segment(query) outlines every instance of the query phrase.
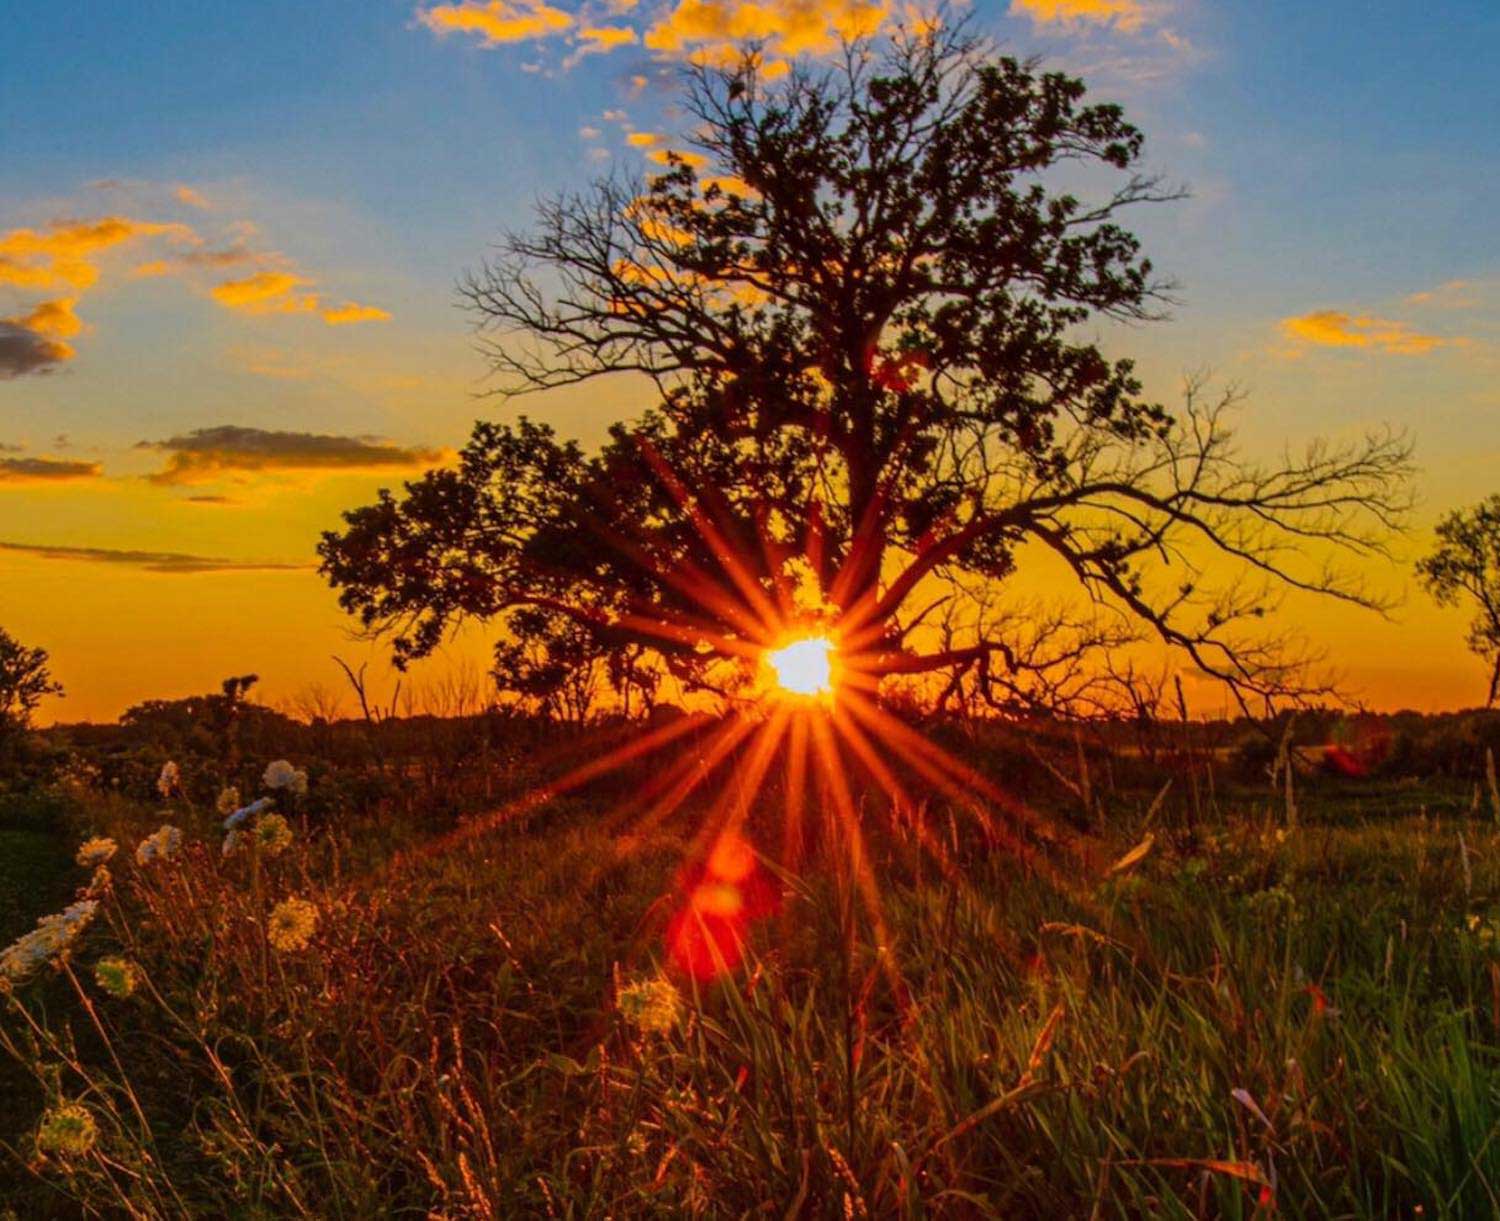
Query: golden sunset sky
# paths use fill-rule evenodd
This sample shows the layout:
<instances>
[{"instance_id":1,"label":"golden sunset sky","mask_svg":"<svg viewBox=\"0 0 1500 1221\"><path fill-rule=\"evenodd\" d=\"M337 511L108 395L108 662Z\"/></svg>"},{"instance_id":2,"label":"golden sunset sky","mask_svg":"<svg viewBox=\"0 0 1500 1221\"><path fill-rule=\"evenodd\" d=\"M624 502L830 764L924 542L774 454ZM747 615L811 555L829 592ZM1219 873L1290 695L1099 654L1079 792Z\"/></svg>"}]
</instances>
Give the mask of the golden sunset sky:
<instances>
[{"instance_id":1,"label":"golden sunset sky","mask_svg":"<svg viewBox=\"0 0 1500 1221\"><path fill-rule=\"evenodd\" d=\"M68 698L46 705L43 720L110 719L135 702L214 689L227 674L260 673L259 698L275 701L339 680L330 655L379 661L380 648L358 641L313 567L317 535L377 491L446 459L478 416L529 413L588 443L651 402L648 386L625 378L509 404L484 396L487 370L453 288L503 231L526 226L534 199L609 170L642 173L683 127L674 75L685 58L759 37L771 62L829 54L841 33L874 32L907 9L881 0L486 0L451 4L282 2L213 7L169 1L98 8L95 21L61 23L50 5L14 5L0 54L0 627L49 651ZM973 20L1007 49L1084 75L1099 100L1118 100L1147 134L1148 167L1191 189L1189 201L1140 210L1132 219L1157 267L1181 285L1171 321L1103 332L1110 353L1137 355L1152 394L1171 404L1185 373L1205 369L1248 392L1239 433L1251 456L1390 424L1415 437L1421 503L1396 565L1371 565L1369 581L1403 600L1391 619L1312 601L1288 605L1289 622L1325 651L1350 690L1375 708L1448 708L1479 702L1488 675L1463 647L1464 614L1433 608L1409 576L1441 513L1500 489L1499 73L1500 9L1490 0L1388 5L1280 0L976 0ZM479 630L417 669L418 685L488 651Z\"/></svg>"}]
</instances>

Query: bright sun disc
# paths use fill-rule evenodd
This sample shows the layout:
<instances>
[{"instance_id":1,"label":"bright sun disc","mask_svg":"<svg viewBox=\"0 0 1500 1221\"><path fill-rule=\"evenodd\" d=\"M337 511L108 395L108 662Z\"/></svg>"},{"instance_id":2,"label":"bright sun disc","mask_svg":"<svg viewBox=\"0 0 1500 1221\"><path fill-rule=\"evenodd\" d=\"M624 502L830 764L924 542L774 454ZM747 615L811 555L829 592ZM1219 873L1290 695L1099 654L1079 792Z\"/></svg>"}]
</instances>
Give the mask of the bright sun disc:
<instances>
[{"instance_id":1,"label":"bright sun disc","mask_svg":"<svg viewBox=\"0 0 1500 1221\"><path fill-rule=\"evenodd\" d=\"M766 661L773 671L778 686L784 691L799 695L812 696L830 692L833 687L832 665L833 643L825 637L811 637L794 641L766 654Z\"/></svg>"}]
</instances>

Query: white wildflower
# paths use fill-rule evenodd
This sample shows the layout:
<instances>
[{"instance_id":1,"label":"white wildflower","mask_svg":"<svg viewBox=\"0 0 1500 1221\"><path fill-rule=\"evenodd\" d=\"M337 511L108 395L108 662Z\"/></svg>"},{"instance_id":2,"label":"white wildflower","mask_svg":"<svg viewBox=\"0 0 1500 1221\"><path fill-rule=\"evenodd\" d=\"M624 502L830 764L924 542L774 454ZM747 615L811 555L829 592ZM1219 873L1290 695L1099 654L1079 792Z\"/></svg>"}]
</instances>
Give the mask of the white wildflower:
<instances>
[{"instance_id":1,"label":"white wildflower","mask_svg":"<svg viewBox=\"0 0 1500 1221\"><path fill-rule=\"evenodd\" d=\"M175 792L179 792L181 788L181 781L180 770L176 762L168 760L163 766L156 783L157 790L164 799L169 797Z\"/></svg>"},{"instance_id":2,"label":"white wildflower","mask_svg":"<svg viewBox=\"0 0 1500 1221\"><path fill-rule=\"evenodd\" d=\"M79 847L75 859L78 864L86 868L100 866L112 859L118 849L114 839L106 836L88 838Z\"/></svg>"},{"instance_id":3,"label":"white wildflower","mask_svg":"<svg viewBox=\"0 0 1500 1221\"><path fill-rule=\"evenodd\" d=\"M63 955L93 919L99 904L94 900L81 900L70 905L61 912L45 916L38 920L37 927L0 952L0 982L18 983L30 976L37 968Z\"/></svg>"},{"instance_id":4,"label":"white wildflower","mask_svg":"<svg viewBox=\"0 0 1500 1221\"><path fill-rule=\"evenodd\" d=\"M227 831L231 831L239 827L250 818L269 808L273 805L273 799L269 797L262 797L235 811L226 818L221 826Z\"/></svg>"},{"instance_id":5,"label":"white wildflower","mask_svg":"<svg viewBox=\"0 0 1500 1221\"><path fill-rule=\"evenodd\" d=\"M286 790L294 794L306 794L308 785L307 775L304 770L295 768L291 763L285 760L276 760L267 766L263 778L266 787L275 790Z\"/></svg>"},{"instance_id":6,"label":"white wildflower","mask_svg":"<svg viewBox=\"0 0 1500 1221\"><path fill-rule=\"evenodd\" d=\"M168 859L175 855L181 847L182 835L179 829L169 824L165 824L139 843L136 852L136 860L138 864L144 866L157 859Z\"/></svg>"}]
</instances>

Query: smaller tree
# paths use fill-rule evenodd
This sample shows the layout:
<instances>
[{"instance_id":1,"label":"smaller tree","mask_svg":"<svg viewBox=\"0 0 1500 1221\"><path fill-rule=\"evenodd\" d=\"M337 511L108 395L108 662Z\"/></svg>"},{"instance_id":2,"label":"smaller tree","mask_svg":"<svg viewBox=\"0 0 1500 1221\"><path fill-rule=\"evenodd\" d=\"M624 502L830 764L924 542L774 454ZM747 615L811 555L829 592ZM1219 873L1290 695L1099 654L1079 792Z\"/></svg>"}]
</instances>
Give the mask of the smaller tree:
<instances>
[{"instance_id":1,"label":"smaller tree","mask_svg":"<svg viewBox=\"0 0 1500 1221\"><path fill-rule=\"evenodd\" d=\"M1471 605L1476 612L1470 624L1467 640L1470 649L1489 664L1491 673L1486 706L1493 706L1500 695L1500 493L1469 508L1454 510L1441 520L1435 530L1438 542L1434 551L1416 564L1419 580L1441 606Z\"/></svg>"},{"instance_id":2,"label":"smaller tree","mask_svg":"<svg viewBox=\"0 0 1500 1221\"><path fill-rule=\"evenodd\" d=\"M42 699L49 695L63 695L63 687L52 678L48 668L48 653L39 647L26 647L4 630L0 628L0 739L28 725L32 714Z\"/></svg>"}]
</instances>

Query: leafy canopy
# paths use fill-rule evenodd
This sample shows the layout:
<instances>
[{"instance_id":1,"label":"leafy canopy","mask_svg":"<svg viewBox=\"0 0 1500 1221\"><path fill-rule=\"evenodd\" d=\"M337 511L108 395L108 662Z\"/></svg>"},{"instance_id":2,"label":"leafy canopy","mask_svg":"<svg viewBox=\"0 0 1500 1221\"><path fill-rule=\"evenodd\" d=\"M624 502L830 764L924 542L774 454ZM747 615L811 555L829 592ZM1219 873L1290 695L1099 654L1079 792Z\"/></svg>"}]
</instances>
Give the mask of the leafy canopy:
<instances>
[{"instance_id":1,"label":"leafy canopy","mask_svg":"<svg viewBox=\"0 0 1500 1221\"><path fill-rule=\"evenodd\" d=\"M1500 692L1500 495L1494 495L1472 507L1452 511L1441 520L1436 529L1437 544L1432 553L1417 562L1418 578L1441 606L1468 604L1474 609L1467 640L1470 650L1491 664L1491 678L1486 706L1493 705Z\"/></svg>"},{"instance_id":2,"label":"leafy canopy","mask_svg":"<svg viewBox=\"0 0 1500 1221\"><path fill-rule=\"evenodd\" d=\"M42 648L25 646L4 630L0 628L0 737L8 730L23 729L29 724L31 715L46 696L63 694L63 687L53 679L48 667L48 653Z\"/></svg>"},{"instance_id":3,"label":"leafy canopy","mask_svg":"<svg viewBox=\"0 0 1500 1221\"><path fill-rule=\"evenodd\" d=\"M1318 444L1270 469L1243 463L1226 426L1227 399L1205 405L1199 383L1176 414L1145 397L1131 360L1107 358L1084 325L1158 317L1166 291L1118 215L1132 206L1174 197L1139 171L1143 139L1117 106L1088 103L1082 82L997 53L960 24L929 23L876 43L850 42L837 65L763 82L756 58L690 73L684 100L695 126L664 172L642 181L617 176L542 203L534 230L506 238L499 256L464 284L505 396L632 372L654 380L660 400L642 419L616 424L594 454L530 420L479 424L460 461L354 512L322 542L323 571L368 629L391 635L398 662L427 654L456 621L544 613L523 623L533 639L577 656L579 625L600 654L642 648L687 686L724 687L815 603L870 682L892 673L941 675L944 700L956 693L1000 709L1098 706L1106 697L1091 654L1146 631L1243 692L1302 694L1296 671L1274 644L1245 635L1279 588L1299 587L1370 605L1375 599L1316 560L1310 541L1368 555L1404 508L1405 442L1383 433L1342 448ZM991 592L1013 578L1023 554L1048 554L1091 610L1083 614L987 615Z\"/></svg>"}]
</instances>

